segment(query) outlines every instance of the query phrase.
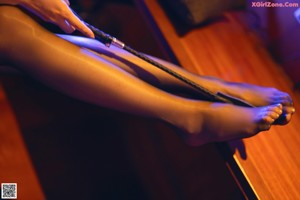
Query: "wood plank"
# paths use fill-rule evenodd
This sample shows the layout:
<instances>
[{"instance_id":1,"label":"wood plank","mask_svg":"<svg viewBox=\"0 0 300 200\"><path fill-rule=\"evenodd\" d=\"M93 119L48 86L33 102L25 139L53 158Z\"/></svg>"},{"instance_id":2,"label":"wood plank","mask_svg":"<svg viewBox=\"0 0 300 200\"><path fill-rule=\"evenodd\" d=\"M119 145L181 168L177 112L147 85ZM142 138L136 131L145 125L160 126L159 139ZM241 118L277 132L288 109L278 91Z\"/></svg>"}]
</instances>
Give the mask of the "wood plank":
<instances>
[{"instance_id":1,"label":"wood plank","mask_svg":"<svg viewBox=\"0 0 300 200\"><path fill-rule=\"evenodd\" d=\"M165 12L157 0L144 0L142 1L136 1L153 28L159 36L159 41L169 45L166 49L171 49L177 58L180 64L186 69L199 74L216 76L230 81L245 82L266 86L272 86L287 92L294 98L296 110L299 106L299 92L292 90L292 83L277 63L276 64L265 48L260 42L253 31L246 26L239 14L233 13L226 13L224 19L215 22L207 26L192 29L183 35L179 35ZM300 180L296 178L300 176L300 161L299 156L295 156L300 153L299 118L296 114L289 125L281 127L277 126L268 131L251 138L240 141L239 146L246 148L235 149L236 142L229 143L235 151L234 158L254 189L259 199L266 199L270 200L275 199L300 199Z\"/></svg>"},{"instance_id":2,"label":"wood plank","mask_svg":"<svg viewBox=\"0 0 300 200\"><path fill-rule=\"evenodd\" d=\"M27 200L41 200L45 199L41 186L38 180L36 175L21 134L13 112L4 92L2 85L0 85L0 151L0 183L17 183L17 195L18 199Z\"/></svg>"}]
</instances>

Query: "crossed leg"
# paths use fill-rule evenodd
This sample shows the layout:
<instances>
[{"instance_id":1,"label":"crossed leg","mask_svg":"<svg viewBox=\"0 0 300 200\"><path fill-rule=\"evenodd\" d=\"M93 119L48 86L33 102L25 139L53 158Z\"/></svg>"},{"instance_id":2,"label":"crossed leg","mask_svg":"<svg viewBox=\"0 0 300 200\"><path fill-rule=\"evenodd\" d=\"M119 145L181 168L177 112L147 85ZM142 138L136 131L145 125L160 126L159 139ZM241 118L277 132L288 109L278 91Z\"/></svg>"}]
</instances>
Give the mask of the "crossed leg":
<instances>
[{"instance_id":1,"label":"crossed leg","mask_svg":"<svg viewBox=\"0 0 300 200\"><path fill-rule=\"evenodd\" d=\"M282 120L278 121L279 125L285 125L291 120L292 116L295 111L291 97L286 93L278 90L274 88L257 86L251 84L227 82L217 78L213 77L195 75L173 64L157 58L151 57L155 60L163 64L174 71L203 86L214 93L220 92L243 100L257 107L278 104L282 104L283 108ZM178 91L178 90L192 93L196 91L186 84L173 77L161 70L123 50L113 47L108 48L95 40L91 39L65 35L58 35L62 38L79 46L90 49L98 53L98 55L120 67L129 73L132 74L157 87L164 90L173 90Z\"/></svg>"},{"instance_id":2,"label":"crossed leg","mask_svg":"<svg viewBox=\"0 0 300 200\"><path fill-rule=\"evenodd\" d=\"M252 136L261 131L268 130L272 124L282 113L282 107L281 103L255 108L245 108L226 104L201 101L180 97L166 92L145 82L135 76L132 68L124 70L119 62L112 62L110 56L100 56L84 48L81 48L66 41L49 32L43 28L27 15L17 8L6 6L0 6L0 53L11 65L47 85L75 98L97 105L146 117L155 118L162 120L184 131L190 143L199 144L216 141L223 141ZM161 84L169 84L174 85L174 81L158 74L151 74ZM132 62L124 56L126 61Z\"/></svg>"}]
</instances>

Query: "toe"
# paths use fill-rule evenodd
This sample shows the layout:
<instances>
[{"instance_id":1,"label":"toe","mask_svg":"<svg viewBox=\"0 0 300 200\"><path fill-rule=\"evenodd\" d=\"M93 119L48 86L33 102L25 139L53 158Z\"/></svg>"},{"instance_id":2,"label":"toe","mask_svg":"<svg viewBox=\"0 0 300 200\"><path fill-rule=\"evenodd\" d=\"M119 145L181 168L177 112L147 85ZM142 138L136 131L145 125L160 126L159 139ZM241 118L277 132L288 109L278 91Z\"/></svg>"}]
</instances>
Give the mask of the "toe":
<instances>
[{"instance_id":1,"label":"toe","mask_svg":"<svg viewBox=\"0 0 300 200\"><path fill-rule=\"evenodd\" d=\"M292 118L292 114L285 114L285 118L284 125L290 122L291 118Z\"/></svg>"},{"instance_id":2,"label":"toe","mask_svg":"<svg viewBox=\"0 0 300 200\"><path fill-rule=\"evenodd\" d=\"M265 115L262 119L265 124L272 124L275 120L276 119L272 118L268 113L267 115Z\"/></svg>"},{"instance_id":3,"label":"toe","mask_svg":"<svg viewBox=\"0 0 300 200\"><path fill-rule=\"evenodd\" d=\"M275 120L279 118L279 116L281 115L276 112L269 112L268 115L270 117L274 120Z\"/></svg>"},{"instance_id":4,"label":"toe","mask_svg":"<svg viewBox=\"0 0 300 200\"><path fill-rule=\"evenodd\" d=\"M290 99L285 98L285 100L284 98L281 102L283 106L293 106L293 101Z\"/></svg>"},{"instance_id":5,"label":"toe","mask_svg":"<svg viewBox=\"0 0 300 200\"><path fill-rule=\"evenodd\" d=\"M286 93L284 93L279 97L278 96L277 101L281 103L283 104L281 105L288 106L293 106L293 101L291 97Z\"/></svg>"},{"instance_id":6,"label":"toe","mask_svg":"<svg viewBox=\"0 0 300 200\"><path fill-rule=\"evenodd\" d=\"M283 108L283 113L290 114L291 114L291 115L295 113L295 108L290 106L286 106L284 107Z\"/></svg>"},{"instance_id":7,"label":"toe","mask_svg":"<svg viewBox=\"0 0 300 200\"><path fill-rule=\"evenodd\" d=\"M280 115L283 113L283 106L281 104L278 104L274 105L268 106L266 110L269 111L274 112Z\"/></svg>"},{"instance_id":8,"label":"toe","mask_svg":"<svg viewBox=\"0 0 300 200\"><path fill-rule=\"evenodd\" d=\"M293 101L291 97L288 93L280 91L276 89L275 88L275 92L273 92L273 94L270 98L270 103L280 103L284 106L291 106L293 105Z\"/></svg>"}]
</instances>

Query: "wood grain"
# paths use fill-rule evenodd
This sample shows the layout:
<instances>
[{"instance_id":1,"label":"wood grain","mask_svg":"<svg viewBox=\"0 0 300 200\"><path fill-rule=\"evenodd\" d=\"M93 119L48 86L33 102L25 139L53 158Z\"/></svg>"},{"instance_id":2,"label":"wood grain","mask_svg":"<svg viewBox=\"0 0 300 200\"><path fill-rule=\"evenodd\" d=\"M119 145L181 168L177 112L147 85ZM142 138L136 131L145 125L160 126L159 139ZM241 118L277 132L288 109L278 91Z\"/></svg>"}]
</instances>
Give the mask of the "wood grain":
<instances>
[{"instance_id":1,"label":"wood grain","mask_svg":"<svg viewBox=\"0 0 300 200\"><path fill-rule=\"evenodd\" d=\"M41 200L45 199L44 195L39 182L36 175L25 145L20 131L13 112L9 103L7 99L2 85L0 85L0 151L0 183L17 183L17 193L18 199L27 200Z\"/></svg>"},{"instance_id":2,"label":"wood grain","mask_svg":"<svg viewBox=\"0 0 300 200\"><path fill-rule=\"evenodd\" d=\"M294 99L296 110L299 106L299 92L292 90L293 84L283 71L281 67L276 63L262 44L254 32L247 26L241 13L226 13L223 18L208 25L190 30L183 35L179 35L174 26L169 19L167 14L156 0L144 0L142 1L136 1L139 7L145 15L148 22L152 22L151 26L158 38L160 43L170 45L161 47L166 50L171 49L182 66L188 70L199 74L219 77L229 81L254 83L258 85L274 87L289 93ZM238 146L244 145L245 151L241 148L236 148L237 141L229 143L233 150L235 150L234 159L237 162L255 191L259 199L264 199L268 200L277 199L300 199L300 179L300 159L299 155L300 149L299 122L299 118L297 112L290 123L284 127L276 126L272 127L269 131L261 133L254 137L242 140Z\"/></svg>"}]
</instances>

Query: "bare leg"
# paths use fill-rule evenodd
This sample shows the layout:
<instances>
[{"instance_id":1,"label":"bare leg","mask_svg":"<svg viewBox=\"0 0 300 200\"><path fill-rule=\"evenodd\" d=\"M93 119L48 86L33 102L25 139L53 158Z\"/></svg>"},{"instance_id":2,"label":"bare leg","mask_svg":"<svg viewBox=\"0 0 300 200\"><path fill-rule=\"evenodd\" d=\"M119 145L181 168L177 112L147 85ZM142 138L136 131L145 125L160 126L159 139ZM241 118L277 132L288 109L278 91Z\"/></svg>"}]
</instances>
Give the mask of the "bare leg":
<instances>
[{"instance_id":1,"label":"bare leg","mask_svg":"<svg viewBox=\"0 0 300 200\"><path fill-rule=\"evenodd\" d=\"M295 111L291 97L286 93L273 88L263 87L242 83L237 83L227 82L213 77L201 76L193 74L173 64L157 58L152 58L154 59L175 71L194 81L205 87L214 93L221 92L244 100L255 106L265 106L279 103L283 105L283 115L285 115L285 120L280 122L282 126L291 120L292 115ZM190 92L195 92L191 87L148 63L127 52L114 47L107 48L99 42L92 39L78 37L65 35L58 35L62 38L82 47L88 48L97 52L102 57L117 65L128 72L160 88L170 90L174 89L177 91L179 89Z\"/></svg>"},{"instance_id":2,"label":"bare leg","mask_svg":"<svg viewBox=\"0 0 300 200\"><path fill-rule=\"evenodd\" d=\"M13 66L46 84L62 92L74 97L97 105L147 117L160 119L173 125L185 131L189 142L195 144L201 144L214 141L221 141L253 136L261 131L268 130L273 122L277 119L282 112L282 108L281 104L252 109L223 104L197 101L172 95L156 88L144 82L112 63L85 49L76 46L50 33L38 25L35 21L15 7L0 6L0 54L6 56Z\"/></svg>"}]
</instances>

